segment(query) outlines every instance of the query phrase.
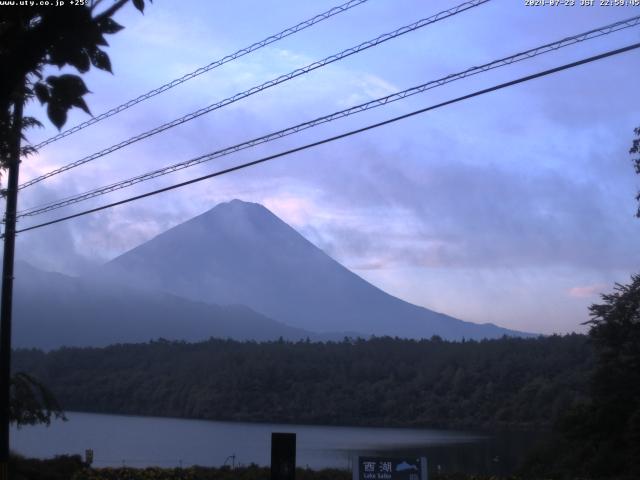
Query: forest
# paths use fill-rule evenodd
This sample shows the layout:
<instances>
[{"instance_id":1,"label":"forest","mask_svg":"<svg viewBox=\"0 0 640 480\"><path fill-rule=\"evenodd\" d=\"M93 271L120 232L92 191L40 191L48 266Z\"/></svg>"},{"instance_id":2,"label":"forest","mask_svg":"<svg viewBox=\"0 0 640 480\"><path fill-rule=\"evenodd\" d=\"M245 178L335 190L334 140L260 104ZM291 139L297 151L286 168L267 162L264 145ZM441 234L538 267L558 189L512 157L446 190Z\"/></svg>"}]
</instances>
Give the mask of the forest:
<instances>
[{"instance_id":1,"label":"forest","mask_svg":"<svg viewBox=\"0 0 640 480\"><path fill-rule=\"evenodd\" d=\"M589 394L589 375L594 363L589 337L573 334L529 339L513 338L480 341L446 342L437 337L419 341L393 338L349 339L323 343L278 341L262 343L214 339L199 343L170 342L162 339L142 344L124 344L101 348L63 348L55 351L17 350L14 355L14 370L29 373L50 387L64 409L75 411L147 415L223 420L338 425L410 426L489 429L549 429L568 410L583 403Z\"/></svg>"}]
</instances>

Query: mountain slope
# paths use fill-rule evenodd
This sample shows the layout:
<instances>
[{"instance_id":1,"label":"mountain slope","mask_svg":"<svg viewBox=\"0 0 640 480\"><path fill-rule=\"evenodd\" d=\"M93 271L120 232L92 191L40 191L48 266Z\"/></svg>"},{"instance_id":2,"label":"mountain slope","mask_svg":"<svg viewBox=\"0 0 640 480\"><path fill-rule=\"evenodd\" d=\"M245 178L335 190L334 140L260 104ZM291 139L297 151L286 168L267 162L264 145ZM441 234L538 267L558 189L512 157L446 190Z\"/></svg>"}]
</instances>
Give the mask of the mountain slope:
<instances>
[{"instance_id":1,"label":"mountain slope","mask_svg":"<svg viewBox=\"0 0 640 480\"><path fill-rule=\"evenodd\" d=\"M274 340L281 337L297 341L313 334L281 324L242 306L219 306L184 299L165 293L146 291L118 285L75 278L56 273L40 271L24 263L17 263L16 270L14 309L13 343L15 347L32 347L48 349L64 346L104 346L116 343L146 342L161 337L172 340L199 341L214 337L242 340Z\"/></svg>"},{"instance_id":2,"label":"mountain slope","mask_svg":"<svg viewBox=\"0 0 640 480\"><path fill-rule=\"evenodd\" d=\"M151 289L161 290L194 300L220 304L242 304L292 326L318 332L350 330L369 334L417 338L437 335L449 339L498 337L504 335L525 335L489 324L474 324L407 303L376 288L338 263L261 205L234 200L217 206L205 213L173 228L120 256L103 266L100 273L101 277Z\"/></svg>"}]
</instances>

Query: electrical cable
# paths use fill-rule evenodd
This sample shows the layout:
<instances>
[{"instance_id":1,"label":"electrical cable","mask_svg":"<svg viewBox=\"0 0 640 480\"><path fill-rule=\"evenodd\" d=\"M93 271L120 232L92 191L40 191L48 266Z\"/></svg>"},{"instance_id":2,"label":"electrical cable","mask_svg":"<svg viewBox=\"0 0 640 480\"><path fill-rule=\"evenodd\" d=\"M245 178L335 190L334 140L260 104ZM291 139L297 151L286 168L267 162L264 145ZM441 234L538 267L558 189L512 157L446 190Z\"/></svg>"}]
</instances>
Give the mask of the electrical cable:
<instances>
[{"instance_id":1,"label":"electrical cable","mask_svg":"<svg viewBox=\"0 0 640 480\"><path fill-rule=\"evenodd\" d=\"M34 146L35 149L39 149L47 145L121 112L133 106L179 85L198 76L264 47L319 23L333 16L365 3L370 0L351 0L342 4L271 36L208 64L156 88L77 125L59 133L45 140Z\"/></svg>"},{"instance_id":2,"label":"electrical cable","mask_svg":"<svg viewBox=\"0 0 640 480\"><path fill-rule=\"evenodd\" d=\"M483 4L491 0L471 0L457 6L382 35L353 47L310 64L245 91L166 123L97 152L46 173L19 185L19 189L23 189L51 177L99 158L137 142L187 122L218 109L224 107L257 93L347 57L383 43L387 41L419 29Z\"/></svg>"},{"instance_id":3,"label":"electrical cable","mask_svg":"<svg viewBox=\"0 0 640 480\"><path fill-rule=\"evenodd\" d=\"M39 215L54 210L122 189L146 181L243 150L254 146L272 141L329 122L388 104L467 77L525 60L581 42L589 40L627 28L640 25L640 15L576 35L519 53L456 73L352 107L336 112L238 144L124 180L71 196L18 212L17 218Z\"/></svg>"},{"instance_id":4,"label":"electrical cable","mask_svg":"<svg viewBox=\"0 0 640 480\"><path fill-rule=\"evenodd\" d=\"M512 86L556 73L599 60L640 48L640 42L597 55L510 81L484 89L437 104L360 128L285 151L218 171L183 182L94 208L32 226L17 230L16 233L26 232L72 219L121 205L169 191L263 163L301 151L315 147L358 134L430 111Z\"/></svg>"}]
</instances>

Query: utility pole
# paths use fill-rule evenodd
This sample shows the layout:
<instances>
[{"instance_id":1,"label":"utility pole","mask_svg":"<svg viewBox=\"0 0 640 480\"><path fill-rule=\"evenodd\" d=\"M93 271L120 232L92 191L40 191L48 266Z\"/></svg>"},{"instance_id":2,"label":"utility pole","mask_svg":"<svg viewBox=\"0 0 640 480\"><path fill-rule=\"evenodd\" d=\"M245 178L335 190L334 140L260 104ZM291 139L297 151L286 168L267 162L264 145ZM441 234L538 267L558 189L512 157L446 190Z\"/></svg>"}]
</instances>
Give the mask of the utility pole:
<instances>
[{"instance_id":1,"label":"utility pole","mask_svg":"<svg viewBox=\"0 0 640 480\"><path fill-rule=\"evenodd\" d=\"M10 398L11 366L11 334L13 283L16 219L19 170L24 98L24 80L19 85L19 90L15 98L10 138L12 142L8 168L8 180L6 194L6 202L2 286L0 302L0 480L9 480L8 470L9 454Z\"/></svg>"}]
</instances>

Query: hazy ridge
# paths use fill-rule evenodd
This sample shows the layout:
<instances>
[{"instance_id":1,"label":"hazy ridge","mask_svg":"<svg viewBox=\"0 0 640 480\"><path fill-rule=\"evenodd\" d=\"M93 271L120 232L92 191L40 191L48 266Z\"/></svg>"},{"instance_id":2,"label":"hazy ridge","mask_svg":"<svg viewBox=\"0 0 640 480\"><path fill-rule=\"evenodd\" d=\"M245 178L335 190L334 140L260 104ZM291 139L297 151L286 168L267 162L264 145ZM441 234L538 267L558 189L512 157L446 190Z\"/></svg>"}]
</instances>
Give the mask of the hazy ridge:
<instances>
[{"instance_id":1,"label":"hazy ridge","mask_svg":"<svg viewBox=\"0 0 640 480\"><path fill-rule=\"evenodd\" d=\"M234 200L220 205L155 237L80 278L39 270L21 262L16 270L14 346L49 349L64 346L104 346L116 343L144 342L161 337L171 340L200 341L213 337L246 340L304 339L319 340L341 339L346 336L367 338L372 335L408 338L429 338L434 335L453 340L531 335L488 324L471 323L407 303L380 290L341 265L261 205Z\"/></svg>"}]
</instances>

